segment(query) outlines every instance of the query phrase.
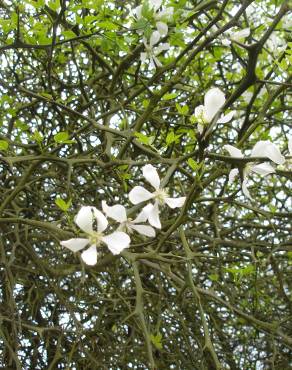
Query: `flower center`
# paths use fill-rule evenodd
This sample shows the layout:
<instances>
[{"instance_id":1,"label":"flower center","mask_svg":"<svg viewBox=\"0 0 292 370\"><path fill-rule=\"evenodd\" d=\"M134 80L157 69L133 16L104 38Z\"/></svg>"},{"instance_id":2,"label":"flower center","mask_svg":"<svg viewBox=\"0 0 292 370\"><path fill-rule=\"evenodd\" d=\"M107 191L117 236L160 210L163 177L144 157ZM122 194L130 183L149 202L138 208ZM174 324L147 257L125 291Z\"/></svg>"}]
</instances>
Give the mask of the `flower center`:
<instances>
[{"instance_id":1,"label":"flower center","mask_svg":"<svg viewBox=\"0 0 292 370\"><path fill-rule=\"evenodd\" d=\"M93 231L89 236L90 244L90 245L94 245L98 246L102 241L103 234L102 233Z\"/></svg>"},{"instance_id":2,"label":"flower center","mask_svg":"<svg viewBox=\"0 0 292 370\"><path fill-rule=\"evenodd\" d=\"M165 198L167 198L169 196L167 192L163 189L157 189L159 190L155 191L154 196L155 194L154 198L156 198L159 202L160 204L164 204L165 202Z\"/></svg>"}]
</instances>

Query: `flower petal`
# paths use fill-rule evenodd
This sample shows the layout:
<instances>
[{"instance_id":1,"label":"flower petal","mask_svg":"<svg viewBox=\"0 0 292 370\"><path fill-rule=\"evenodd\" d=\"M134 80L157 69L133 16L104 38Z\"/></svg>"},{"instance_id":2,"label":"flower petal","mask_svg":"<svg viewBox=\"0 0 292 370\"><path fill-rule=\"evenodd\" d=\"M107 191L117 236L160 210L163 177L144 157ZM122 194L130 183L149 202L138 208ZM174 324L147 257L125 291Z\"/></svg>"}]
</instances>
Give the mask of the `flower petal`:
<instances>
[{"instance_id":1,"label":"flower petal","mask_svg":"<svg viewBox=\"0 0 292 370\"><path fill-rule=\"evenodd\" d=\"M140 186L136 186L130 191L129 196L129 200L130 200L132 204L138 204L142 202L146 201L154 197L154 195L144 188Z\"/></svg>"},{"instance_id":2,"label":"flower petal","mask_svg":"<svg viewBox=\"0 0 292 370\"><path fill-rule=\"evenodd\" d=\"M238 168L235 168L231 170L229 174L229 182L233 182L235 178L239 173L239 172Z\"/></svg>"},{"instance_id":3,"label":"flower petal","mask_svg":"<svg viewBox=\"0 0 292 370\"><path fill-rule=\"evenodd\" d=\"M250 28L245 28L239 31L235 32L231 38L231 40L236 41L240 41L249 36L250 34Z\"/></svg>"},{"instance_id":4,"label":"flower petal","mask_svg":"<svg viewBox=\"0 0 292 370\"><path fill-rule=\"evenodd\" d=\"M97 222L97 228L98 232L102 232L107 228L108 224L108 222L106 218L101 211L100 211L94 207L92 207L93 209L93 213L95 218Z\"/></svg>"},{"instance_id":5,"label":"flower petal","mask_svg":"<svg viewBox=\"0 0 292 370\"><path fill-rule=\"evenodd\" d=\"M203 134L204 130L204 126L203 125L199 123L197 126L198 133L201 135Z\"/></svg>"},{"instance_id":6,"label":"flower petal","mask_svg":"<svg viewBox=\"0 0 292 370\"><path fill-rule=\"evenodd\" d=\"M274 168L270 163L266 162L264 163L258 164L251 167L251 170L256 173L260 175L265 176L272 173L275 173L275 169Z\"/></svg>"},{"instance_id":7,"label":"flower petal","mask_svg":"<svg viewBox=\"0 0 292 370\"><path fill-rule=\"evenodd\" d=\"M102 237L103 242L107 245L109 249L114 255L118 254L123 250L129 246L130 242L130 237L125 233L120 231L116 231L106 236Z\"/></svg>"},{"instance_id":8,"label":"flower petal","mask_svg":"<svg viewBox=\"0 0 292 370\"><path fill-rule=\"evenodd\" d=\"M169 50L170 46L170 44L168 43L163 43L158 46L154 48L154 54L155 56L159 55L162 51L166 51ZM162 65L159 60L158 59L158 63L161 65ZM155 58L156 64L157 62L157 58Z\"/></svg>"},{"instance_id":9,"label":"flower petal","mask_svg":"<svg viewBox=\"0 0 292 370\"><path fill-rule=\"evenodd\" d=\"M239 158L243 158L244 156L241 151L241 150L231 145L224 145L223 148L228 151L230 156L232 157Z\"/></svg>"},{"instance_id":10,"label":"flower petal","mask_svg":"<svg viewBox=\"0 0 292 370\"><path fill-rule=\"evenodd\" d=\"M83 206L79 211L76 216L75 218L75 222L79 227L82 230L87 233L91 233L93 230L92 226L93 222L93 208L95 207L87 206Z\"/></svg>"},{"instance_id":11,"label":"flower petal","mask_svg":"<svg viewBox=\"0 0 292 370\"><path fill-rule=\"evenodd\" d=\"M147 59L147 53L145 52L141 52L140 55L140 59L142 63L146 61Z\"/></svg>"},{"instance_id":12,"label":"flower petal","mask_svg":"<svg viewBox=\"0 0 292 370\"><path fill-rule=\"evenodd\" d=\"M151 34L149 43L150 47L151 48L159 42L161 36L159 32L157 31L155 31Z\"/></svg>"},{"instance_id":13,"label":"flower petal","mask_svg":"<svg viewBox=\"0 0 292 370\"><path fill-rule=\"evenodd\" d=\"M137 19L141 19L142 17L142 5L141 5L137 6L137 7L133 9L132 13L136 16Z\"/></svg>"},{"instance_id":14,"label":"flower petal","mask_svg":"<svg viewBox=\"0 0 292 370\"><path fill-rule=\"evenodd\" d=\"M165 197L165 202L169 207L173 209L174 208L182 207L184 204L186 197L172 198L167 197L166 199Z\"/></svg>"},{"instance_id":15,"label":"flower petal","mask_svg":"<svg viewBox=\"0 0 292 370\"><path fill-rule=\"evenodd\" d=\"M206 122L211 122L213 118L221 107L224 105L225 101L225 96L223 92L218 88L212 88L206 93L204 98L205 116Z\"/></svg>"},{"instance_id":16,"label":"flower petal","mask_svg":"<svg viewBox=\"0 0 292 370\"><path fill-rule=\"evenodd\" d=\"M139 225L131 224L131 229L135 230L142 235L144 235L150 237L155 237L156 234L154 229L150 226L146 225Z\"/></svg>"},{"instance_id":17,"label":"flower petal","mask_svg":"<svg viewBox=\"0 0 292 370\"><path fill-rule=\"evenodd\" d=\"M127 221L127 216L125 207L119 204L118 205L110 206L107 205L106 201L102 201L102 207L103 211L106 215L106 216L111 218L120 223Z\"/></svg>"},{"instance_id":18,"label":"flower petal","mask_svg":"<svg viewBox=\"0 0 292 370\"><path fill-rule=\"evenodd\" d=\"M168 8L164 8L153 17L157 20L161 19L170 21L171 19L172 21L173 13L173 7L166 7Z\"/></svg>"},{"instance_id":19,"label":"flower petal","mask_svg":"<svg viewBox=\"0 0 292 370\"><path fill-rule=\"evenodd\" d=\"M72 251L72 252L76 252L84 248L89 242L89 240L84 238L74 238L65 241L61 241L60 244L65 247Z\"/></svg>"},{"instance_id":20,"label":"flower petal","mask_svg":"<svg viewBox=\"0 0 292 370\"><path fill-rule=\"evenodd\" d=\"M203 105L200 105L196 107L194 112L194 116L198 119L203 119L203 118L205 114L205 109Z\"/></svg>"},{"instance_id":21,"label":"flower petal","mask_svg":"<svg viewBox=\"0 0 292 370\"><path fill-rule=\"evenodd\" d=\"M155 11L159 9L162 3L162 0L149 0L149 4Z\"/></svg>"},{"instance_id":22,"label":"flower petal","mask_svg":"<svg viewBox=\"0 0 292 370\"><path fill-rule=\"evenodd\" d=\"M167 35L168 31L168 27L166 23L159 21L155 23L157 24L156 25L157 29L161 36L163 36Z\"/></svg>"},{"instance_id":23,"label":"flower petal","mask_svg":"<svg viewBox=\"0 0 292 370\"><path fill-rule=\"evenodd\" d=\"M222 45L224 46L228 46L232 43L231 42L229 39L225 38L226 39L222 39Z\"/></svg>"},{"instance_id":24,"label":"flower petal","mask_svg":"<svg viewBox=\"0 0 292 370\"><path fill-rule=\"evenodd\" d=\"M133 223L137 223L146 222L147 220L147 215L144 211L143 208L140 213L138 215L132 222Z\"/></svg>"},{"instance_id":25,"label":"flower petal","mask_svg":"<svg viewBox=\"0 0 292 370\"><path fill-rule=\"evenodd\" d=\"M235 113L235 111L233 111L229 112L229 113L225 115L221 115L221 116L218 121L218 123L219 123L223 124L229 122L233 117Z\"/></svg>"},{"instance_id":26,"label":"flower petal","mask_svg":"<svg viewBox=\"0 0 292 370\"><path fill-rule=\"evenodd\" d=\"M251 196L249 191L247 187L247 180L245 179L242 183L242 189L243 193L247 198L252 199L254 199Z\"/></svg>"},{"instance_id":27,"label":"flower petal","mask_svg":"<svg viewBox=\"0 0 292 370\"><path fill-rule=\"evenodd\" d=\"M142 170L144 178L156 189L154 190L158 190L160 185L160 180L159 176L155 167L154 167L150 164L143 166Z\"/></svg>"},{"instance_id":28,"label":"flower petal","mask_svg":"<svg viewBox=\"0 0 292 370\"><path fill-rule=\"evenodd\" d=\"M145 207L143 209L147 216L149 222L152 226L160 229L161 227L161 223L159 217L159 211L158 202L155 202L153 206L153 204L149 204Z\"/></svg>"},{"instance_id":29,"label":"flower petal","mask_svg":"<svg viewBox=\"0 0 292 370\"><path fill-rule=\"evenodd\" d=\"M86 251L82 252L81 257L85 264L93 266L97 263L97 255L96 245L91 245Z\"/></svg>"},{"instance_id":30,"label":"flower petal","mask_svg":"<svg viewBox=\"0 0 292 370\"><path fill-rule=\"evenodd\" d=\"M261 141L257 142L252 150L251 155L253 157L266 157L270 159L272 161L277 164L282 164L285 162L285 158L275 144L267 140L268 141Z\"/></svg>"}]
</instances>

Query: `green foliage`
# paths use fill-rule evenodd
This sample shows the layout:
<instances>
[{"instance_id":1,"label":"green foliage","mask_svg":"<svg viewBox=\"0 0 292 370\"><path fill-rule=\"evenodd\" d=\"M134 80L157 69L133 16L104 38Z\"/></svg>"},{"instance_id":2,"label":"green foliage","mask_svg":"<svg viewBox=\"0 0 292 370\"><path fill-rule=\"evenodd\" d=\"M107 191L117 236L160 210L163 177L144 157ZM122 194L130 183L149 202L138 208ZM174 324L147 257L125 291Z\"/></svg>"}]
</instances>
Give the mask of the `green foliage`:
<instances>
[{"instance_id":1,"label":"green foliage","mask_svg":"<svg viewBox=\"0 0 292 370\"><path fill-rule=\"evenodd\" d=\"M2 0L0 4L0 251L1 258L0 279L0 369L227 369L289 369L292 341L290 328L291 310L289 290L292 259L291 244L291 162L287 142L291 136L291 98L289 94L292 55L288 1L212 1L164 0L159 8L146 1L67 0L34 0L14 1ZM127 211L127 221L120 223L108 216L108 227L101 232L94 221L92 231L86 232L77 225L76 215L82 206L92 206L101 211L103 200L110 206L123 205ZM81 256L96 240L122 230L126 231L131 239L130 247L115 256L101 241L96 266L85 265ZM206 93L216 86L226 98L219 115L234 111L234 118L228 122L201 122L197 107L206 104ZM281 165L264 156L255 162L229 156L223 145L237 146L247 158L259 140L272 142L287 160ZM159 201L161 228L155 228L155 237L146 237L130 227L149 226L151 205ZM158 191L144 178L142 168L151 163L157 170L160 180ZM150 199L142 203L132 204L128 193L136 186L144 187ZM172 208L162 202L163 195L173 207L169 198L186 197L185 207ZM251 35L236 43L232 38L236 32L249 26ZM255 173L254 165L272 165L271 173L264 176ZM150 38L160 25L161 36L154 45L150 45ZM74 253L62 242L77 238ZM242 190L246 184L253 199L245 196ZM238 174L231 183L228 174L237 170ZM141 19L133 10L142 4ZM244 177L243 168L251 171ZM88 241L87 247L78 248Z\"/></svg>"},{"instance_id":2,"label":"green foliage","mask_svg":"<svg viewBox=\"0 0 292 370\"><path fill-rule=\"evenodd\" d=\"M66 203L66 201L59 197L55 199L55 203L63 212L67 212L69 208L70 208L72 204L71 199L69 199Z\"/></svg>"}]
</instances>

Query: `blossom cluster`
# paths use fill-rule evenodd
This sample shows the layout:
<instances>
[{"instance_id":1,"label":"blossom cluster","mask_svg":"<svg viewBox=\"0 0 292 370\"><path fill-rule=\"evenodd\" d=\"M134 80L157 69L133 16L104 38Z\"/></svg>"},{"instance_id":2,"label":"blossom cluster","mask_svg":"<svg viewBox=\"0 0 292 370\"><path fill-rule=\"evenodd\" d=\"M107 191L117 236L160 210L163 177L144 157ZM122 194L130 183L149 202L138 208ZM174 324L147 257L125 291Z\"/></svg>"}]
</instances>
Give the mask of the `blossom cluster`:
<instances>
[{"instance_id":1,"label":"blossom cluster","mask_svg":"<svg viewBox=\"0 0 292 370\"><path fill-rule=\"evenodd\" d=\"M159 44L161 37L168 35L168 27L167 22L171 20L173 15L173 7L166 7L162 6L162 0L145 0L142 5L137 6L133 11L133 14L137 21L137 23L143 25L143 29L138 28L138 33L143 34L143 42L145 50L144 52L141 52L140 58L143 63L149 59L151 68L163 66L157 57L161 52L166 51L170 48L169 43L161 43ZM149 28L149 24L151 24L151 22L155 24L156 29ZM145 27L143 21L145 21L146 26Z\"/></svg>"},{"instance_id":2,"label":"blossom cluster","mask_svg":"<svg viewBox=\"0 0 292 370\"><path fill-rule=\"evenodd\" d=\"M199 134L202 135L206 126L212 122L219 124L223 124L229 122L234 116L234 110L224 115L223 113L219 118L218 116L221 109L223 108L226 101L224 93L219 88L215 87L207 91L204 97L204 104L196 107L193 115L194 119L197 123L197 129ZM282 165L286 162L285 158L275 144L267 140L261 140L255 144L251 152L251 157L266 158L270 159L275 165ZM261 163L252 162L245 164L242 175L242 191L247 198L252 199L252 198L247 186L249 177L252 172L265 176L276 172L275 167L268 162ZM230 156L237 158L245 158L241 150L231 145L224 145L224 149L227 150ZM230 171L229 178L229 182L233 182L235 178L239 173L239 168L235 168ZM292 139L290 139L288 143L288 150L290 155L292 155ZM288 162L288 170L292 166ZM242 30L246 32L245 36L247 36L247 30Z\"/></svg>"},{"instance_id":3,"label":"blossom cluster","mask_svg":"<svg viewBox=\"0 0 292 370\"><path fill-rule=\"evenodd\" d=\"M252 149L250 157L261 158L268 158L275 165L283 165L286 160L278 148L275 144L268 140L261 140L256 143ZM276 172L275 167L268 162L258 163L253 162L249 162L244 166L242 174L242 189L243 193L247 198L252 199L251 195L247 187L248 179L252 172L253 172L264 177L268 175ZM245 158L241 150L231 145L224 145L224 149L227 150L230 155L235 158ZM239 173L239 168L235 168L230 171L229 176L229 182L233 182L235 178ZM292 139L289 139L288 146L289 154L292 155Z\"/></svg>"},{"instance_id":4,"label":"blossom cluster","mask_svg":"<svg viewBox=\"0 0 292 370\"><path fill-rule=\"evenodd\" d=\"M169 197L166 189L162 188L159 176L156 169L149 163L142 168L144 178L150 183L155 190L152 193L141 186L136 186L129 192L129 199L131 203L135 205L149 201L151 201L143 207L141 211L135 219L128 218L126 209L123 205L119 204L108 206L106 201L102 201L102 212L93 206L82 206L75 218L75 222L80 229L86 234L86 238L73 238L65 241L61 241L61 245L69 249L73 252L77 252L89 245L87 249L82 252L81 257L84 262L89 265L96 265L98 256L97 247L103 244L107 245L108 249L115 255L121 252L130 245L130 235L135 232L148 237L155 237L156 233L154 228L161 229L161 224L159 215L160 211L159 208L165 204L172 208L182 207L185 201L186 197L173 198ZM108 226L108 217L119 224L116 230L108 235L104 233ZM147 226L146 222L151 224Z\"/></svg>"}]
</instances>

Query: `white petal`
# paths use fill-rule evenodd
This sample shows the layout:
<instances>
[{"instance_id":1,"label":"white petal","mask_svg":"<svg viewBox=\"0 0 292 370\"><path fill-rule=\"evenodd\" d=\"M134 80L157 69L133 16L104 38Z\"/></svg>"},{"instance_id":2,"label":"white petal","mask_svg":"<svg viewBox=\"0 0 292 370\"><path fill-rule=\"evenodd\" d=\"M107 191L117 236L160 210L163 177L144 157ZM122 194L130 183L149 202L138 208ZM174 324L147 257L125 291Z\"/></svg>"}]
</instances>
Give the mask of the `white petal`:
<instances>
[{"instance_id":1,"label":"white petal","mask_svg":"<svg viewBox=\"0 0 292 370\"><path fill-rule=\"evenodd\" d=\"M131 203L136 204L146 201L152 198L153 198L154 195L144 188L140 186L136 186L130 191L129 196L129 198L131 202Z\"/></svg>"},{"instance_id":2,"label":"white petal","mask_svg":"<svg viewBox=\"0 0 292 370\"><path fill-rule=\"evenodd\" d=\"M157 31L155 31L151 34L149 44L151 49L155 44L157 44L159 41L161 36L159 32Z\"/></svg>"},{"instance_id":3,"label":"white petal","mask_svg":"<svg viewBox=\"0 0 292 370\"><path fill-rule=\"evenodd\" d=\"M160 7L162 3L162 0L149 0L149 5L153 8L155 9L153 10L158 10Z\"/></svg>"},{"instance_id":4,"label":"white petal","mask_svg":"<svg viewBox=\"0 0 292 370\"><path fill-rule=\"evenodd\" d=\"M87 233L91 233L93 231L92 227L93 221L93 208L95 207L87 206L83 206L79 211L76 216L75 218L75 222L79 227L81 229L85 232Z\"/></svg>"},{"instance_id":5,"label":"white petal","mask_svg":"<svg viewBox=\"0 0 292 370\"><path fill-rule=\"evenodd\" d=\"M232 43L231 42L230 40L226 38L227 39L223 39L222 41L222 45L227 46L228 46Z\"/></svg>"},{"instance_id":6,"label":"white petal","mask_svg":"<svg viewBox=\"0 0 292 370\"><path fill-rule=\"evenodd\" d=\"M169 50L170 46L170 44L168 43L163 43L158 46L154 48L154 54L155 56L159 55L162 51L166 51Z\"/></svg>"},{"instance_id":7,"label":"white petal","mask_svg":"<svg viewBox=\"0 0 292 370\"><path fill-rule=\"evenodd\" d=\"M211 88L205 95L204 100L205 114L205 118L207 122L211 122L211 121L221 107L224 105L225 101L225 97L223 92L218 88Z\"/></svg>"},{"instance_id":8,"label":"white petal","mask_svg":"<svg viewBox=\"0 0 292 370\"><path fill-rule=\"evenodd\" d=\"M106 201L102 201L102 207L103 211L106 215L106 216L111 218L120 223L127 221L127 218L126 211L125 207L119 204L117 205L112 206L108 206L106 203Z\"/></svg>"},{"instance_id":9,"label":"white petal","mask_svg":"<svg viewBox=\"0 0 292 370\"><path fill-rule=\"evenodd\" d=\"M228 151L231 157L242 158L244 157L240 149L237 148L231 145L224 145L223 148Z\"/></svg>"},{"instance_id":10,"label":"white petal","mask_svg":"<svg viewBox=\"0 0 292 370\"><path fill-rule=\"evenodd\" d=\"M146 61L147 57L147 53L145 52L141 52L140 55L140 59L142 63Z\"/></svg>"},{"instance_id":11,"label":"white petal","mask_svg":"<svg viewBox=\"0 0 292 370\"><path fill-rule=\"evenodd\" d=\"M152 58L152 64L150 61L150 65L152 68L157 67L161 67L162 65L162 64L157 57L153 55Z\"/></svg>"},{"instance_id":12,"label":"white petal","mask_svg":"<svg viewBox=\"0 0 292 370\"><path fill-rule=\"evenodd\" d=\"M100 211L94 207L92 207L94 216L97 222L97 228L98 232L102 232L107 228L108 224L108 222L106 218L101 211Z\"/></svg>"},{"instance_id":13,"label":"white petal","mask_svg":"<svg viewBox=\"0 0 292 370\"><path fill-rule=\"evenodd\" d=\"M96 245L91 245L86 251L82 252L81 257L84 262L88 265L94 266L97 262L97 254Z\"/></svg>"},{"instance_id":14,"label":"white petal","mask_svg":"<svg viewBox=\"0 0 292 370\"><path fill-rule=\"evenodd\" d=\"M275 173L275 170L272 165L266 162L256 165L252 166L251 170L256 173L260 175L265 176L272 173Z\"/></svg>"},{"instance_id":15,"label":"white petal","mask_svg":"<svg viewBox=\"0 0 292 370\"><path fill-rule=\"evenodd\" d=\"M232 40L237 41L243 40L244 38L248 37L250 33L250 29L248 28L244 28L246 29L243 29L239 31L235 32L231 38Z\"/></svg>"},{"instance_id":16,"label":"white petal","mask_svg":"<svg viewBox=\"0 0 292 370\"><path fill-rule=\"evenodd\" d=\"M139 225L131 224L131 228L135 230L142 235L144 235L150 237L155 237L156 234L154 229L150 226L146 225Z\"/></svg>"},{"instance_id":17,"label":"white petal","mask_svg":"<svg viewBox=\"0 0 292 370\"><path fill-rule=\"evenodd\" d=\"M233 111L229 112L229 113L225 115L221 115L221 116L218 121L218 123L222 123L221 124L229 122L233 117L235 113L235 111Z\"/></svg>"},{"instance_id":18,"label":"white petal","mask_svg":"<svg viewBox=\"0 0 292 370\"><path fill-rule=\"evenodd\" d=\"M198 119L203 119L203 118L205 114L205 109L203 105L200 105L196 107L194 113L195 117Z\"/></svg>"},{"instance_id":19,"label":"white petal","mask_svg":"<svg viewBox=\"0 0 292 370\"><path fill-rule=\"evenodd\" d=\"M286 161L284 155L283 157L280 151L272 142L268 141L260 141L258 142L257 142L252 150L251 155L253 157L266 157L270 159L272 161L277 164L282 164Z\"/></svg>"},{"instance_id":20,"label":"white petal","mask_svg":"<svg viewBox=\"0 0 292 370\"><path fill-rule=\"evenodd\" d=\"M235 178L239 173L239 172L238 168L235 168L231 170L229 174L229 182L233 182Z\"/></svg>"},{"instance_id":21,"label":"white petal","mask_svg":"<svg viewBox=\"0 0 292 370\"><path fill-rule=\"evenodd\" d=\"M106 243L109 249L114 255L118 254L123 250L129 246L130 242L130 237L125 233L120 231L116 231L106 236L102 237L103 242Z\"/></svg>"},{"instance_id":22,"label":"white petal","mask_svg":"<svg viewBox=\"0 0 292 370\"><path fill-rule=\"evenodd\" d=\"M132 222L133 223L137 223L146 222L147 220L147 215L144 211L143 208L142 210L138 215Z\"/></svg>"},{"instance_id":23,"label":"white petal","mask_svg":"<svg viewBox=\"0 0 292 370\"><path fill-rule=\"evenodd\" d=\"M150 63L149 64L151 69L157 68L156 67L157 58L152 55L150 55L149 58Z\"/></svg>"},{"instance_id":24,"label":"white petal","mask_svg":"<svg viewBox=\"0 0 292 370\"><path fill-rule=\"evenodd\" d=\"M173 16L173 7L168 7L163 9L155 15L155 19L156 19L159 20L157 19L171 20Z\"/></svg>"},{"instance_id":25,"label":"white petal","mask_svg":"<svg viewBox=\"0 0 292 370\"><path fill-rule=\"evenodd\" d=\"M156 189L154 190L158 190L160 185L160 180L159 176L155 167L154 167L150 164L143 166L142 170L144 178Z\"/></svg>"},{"instance_id":26,"label":"white petal","mask_svg":"<svg viewBox=\"0 0 292 370\"><path fill-rule=\"evenodd\" d=\"M200 135L202 135L204 130L204 126L203 125L199 123L197 126L197 129Z\"/></svg>"},{"instance_id":27,"label":"white petal","mask_svg":"<svg viewBox=\"0 0 292 370\"><path fill-rule=\"evenodd\" d=\"M288 145L289 155L292 156L292 136L288 141Z\"/></svg>"},{"instance_id":28,"label":"white petal","mask_svg":"<svg viewBox=\"0 0 292 370\"><path fill-rule=\"evenodd\" d=\"M142 5L137 6L135 9L134 8L132 13L136 16L137 19L141 19L142 17Z\"/></svg>"},{"instance_id":29,"label":"white petal","mask_svg":"<svg viewBox=\"0 0 292 370\"><path fill-rule=\"evenodd\" d=\"M184 204L186 197L180 197L178 198L165 198L165 202L169 207L173 209L174 208L182 207Z\"/></svg>"},{"instance_id":30,"label":"white petal","mask_svg":"<svg viewBox=\"0 0 292 370\"><path fill-rule=\"evenodd\" d=\"M247 198L252 199L252 198L249 191L247 187L247 180L244 180L242 183L242 190L244 194Z\"/></svg>"},{"instance_id":31,"label":"white petal","mask_svg":"<svg viewBox=\"0 0 292 370\"><path fill-rule=\"evenodd\" d=\"M161 227L161 223L159 217L159 211L158 202L155 202L155 204L148 204L145 208L144 206L144 211L147 215L148 220L149 222L152 226L160 229Z\"/></svg>"},{"instance_id":32,"label":"white petal","mask_svg":"<svg viewBox=\"0 0 292 370\"><path fill-rule=\"evenodd\" d=\"M89 240L84 238L74 238L65 241L61 241L60 244L65 247L69 249L73 252L76 252L84 248L89 242Z\"/></svg>"},{"instance_id":33,"label":"white petal","mask_svg":"<svg viewBox=\"0 0 292 370\"><path fill-rule=\"evenodd\" d=\"M166 23L159 21L155 23L157 24L156 25L157 29L161 36L163 36L167 35L168 31L168 27Z\"/></svg>"}]
</instances>

